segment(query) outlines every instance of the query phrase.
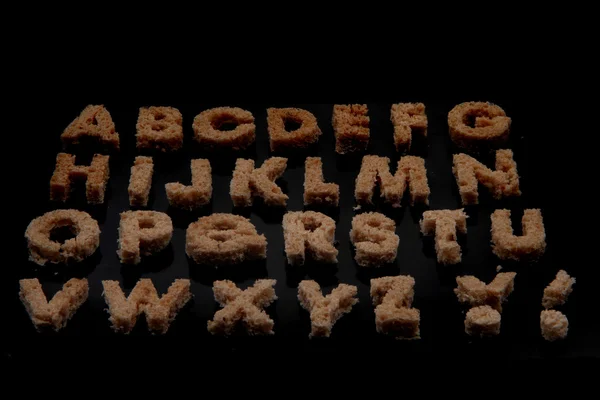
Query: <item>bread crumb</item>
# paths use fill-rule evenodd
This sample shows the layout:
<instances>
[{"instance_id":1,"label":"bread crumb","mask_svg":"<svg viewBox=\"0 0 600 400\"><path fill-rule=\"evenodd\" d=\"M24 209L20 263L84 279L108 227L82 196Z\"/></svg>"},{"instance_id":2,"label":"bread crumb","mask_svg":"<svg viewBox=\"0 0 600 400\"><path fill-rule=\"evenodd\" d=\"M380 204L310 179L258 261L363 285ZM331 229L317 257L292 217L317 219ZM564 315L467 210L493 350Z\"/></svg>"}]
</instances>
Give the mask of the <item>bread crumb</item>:
<instances>
[{"instance_id":1,"label":"bread crumb","mask_svg":"<svg viewBox=\"0 0 600 400\"><path fill-rule=\"evenodd\" d=\"M500 272L502 270L502 266L498 265L496 268L496 272Z\"/></svg>"},{"instance_id":2,"label":"bread crumb","mask_svg":"<svg viewBox=\"0 0 600 400\"><path fill-rule=\"evenodd\" d=\"M214 298L223 308L215 313L213 320L207 322L207 329L211 334L228 336L234 333L238 328L242 328L250 335L270 335L274 334L273 330L274 322L263 309L268 306L277 299L274 288L277 280L267 279L256 280L252 287L242 291L230 280L215 281L213 285Z\"/></svg>"}]
</instances>

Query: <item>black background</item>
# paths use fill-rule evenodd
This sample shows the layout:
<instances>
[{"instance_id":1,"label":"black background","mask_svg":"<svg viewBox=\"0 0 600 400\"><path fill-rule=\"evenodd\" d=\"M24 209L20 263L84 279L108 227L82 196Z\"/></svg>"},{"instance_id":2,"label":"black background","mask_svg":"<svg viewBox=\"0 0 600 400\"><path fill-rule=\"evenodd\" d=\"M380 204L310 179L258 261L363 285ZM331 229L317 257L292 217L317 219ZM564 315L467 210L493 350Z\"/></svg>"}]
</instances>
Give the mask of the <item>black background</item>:
<instances>
[{"instance_id":1,"label":"black background","mask_svg":"<svg viewBox=\"0 0 600 400\"><path fill-rule=\"evenodd\" d=\"M512 8L508 3L459 7L454 14L428 5L423 13L403 6L402 12L382 12L380 5L337 8L330 15L324 7L267 8L263 14L226 3L224 12L203 6L196 12L184 13L179 5L127 8L43 5L12 6L5 43L2 128L3 232L1 295L4 307L0 344L4 383L20 383L19 395L38 389L45 394L91 396L105 388L113 396L123 392L138 396L147 389L155 396L184 394L203 395L215 388L220 396L238 388L246 398L254 393L289 397L309 387L311 397L343 390L370 396L440 393L490 395L505 387L513 396L530 386L537 397L543 388L575 394L582 388L562 378L576 374L578 383L596 382L599 348L597 246L595 205L597 69L593 53L593 13L579 7ZM20 278L36 275L27 261L23 232L30 220L48 209L48 185L63 128L88 104L107 104L123 137L133 135L138 106L173 105L184 111L186 144L190 144L192 117L206 107L262 102L275 107L313 102L386 104L410 101L425 102L432 127L430 140L448 144L445 114L457 103L475 100L492 101L502 106L513 119L513 131L524 138L517 156L525 200L543 209L550 248L543 262L553 270L535 277L534 287L523 286L523 273L517 279L517 290L508 302L515 302L525 288L530 292L532 312L519 308L520 321L529 321L527 329L507 329L509 314L504 312L502 335L490 341L468 343L461 330L462 314L444 315L444 307L457 307L449 287L434 301L443 307L428 319L453 321L431 340L431 329L420 343L387 343L376 346L361 335L341 346L334 341L348 329L338 324L329 343L307 345L308 317L300 321L299 340L280 341L283 326L277 321L277 336L266 346L254 339L231 350L202 335L154 337L139 335L124 337L109 334L107 316L96 309L99 319L81 333L36 336L16 295ZM578 283L567 307L571 326L567 343L547 345L535 329L539 315L540 290L559 267L577 275ZM433 186L432 173L441 173L451 187L449 150L443 151L446 169L429 171L433 202L445 197L457 206L458 193L440 192ZM386 129L371 134L392 142L388 115L378 123ZM328 121L319 120L329 152L334 153ZM267 151L264 122L257 118L263 155ZM115 255L102 252L103 264L111 256L116 278L120 277ZM49 295L59 288L40 276ZM133 160L133 138L129 140L127 161ZM432 282L438 281L438 269L429 267ZM415 255L423 259L421 242L416 241ZM353 185L340 182L343 192L351 194ZM468 235L469 247L475 245L472 224ZM487 240L480 254L492 257ZM493 274L492 265L482 265L481 273ZM206 320L194 318L201 333ZM417 279L417 295L427 287ZM365 329L375 333L371 316ZM317 377L326 384L312 390ZM338 239L345 240L347 233L338 229ZM266 104L255 106L265 116ZM109 206L118 192L110 190ZM244 386L245 375L256 380ZM401 251L409 243L401 236ZM424 311L422 298L414 305ZM42 377L53 379L44 386Z\"/></svg>"},{"instance_id":2,"label":"black background","mask_svg":"<svg viewBox=\"0 0 600 400\"><path fill-rule=\"evenodd\" d=\"M463 262L456 266L437 266L432 240L420 237L418 223L424 207L410 207L405 197L402 209L390 209L377 200L375 209L396 220L400 244L394 264L378 269L362 269L355 264L348 234L354 212L354 181L360 168L361 156L339 156L334 151L334 137L330 122L333 104L264 103L260 104L228 103L181 104L176 101L124 102L94 99L41 106L27 123L37 131L24 159L15 214L11 215L12 233L19 238L11 249L10 273L6 285L9 336L3 356L12 363L25 365L43 360L68 366L81 359L91 363L122 365L136 359L152 362L199 358L218 361L254 359L281 360L281 367L307 362L330 362L341 359L362 360L368 365L405 360L452 364L461 359L470 365L502 361L554 362L558 365L599 357L597 313L593 309L595 283L588 271L591 267L581 254L584 248L575 235L570 213L566 213L560 198L565 159L549 145L560 130L539 117L541 99L488 95L484 97L460 96L395 97L392 102L424 101L429 121L429 137L425 140L417 137L410 153L425 158L431 192L429 209L461 208L460 199L452 172L452 154L458 151L451 144L446 120L448 111L460 101L485 100L500 104L513 120L510 146L513 150L521 179L522 198L498 201L491 198L485 188L480 188L480 205L468 207L468 235L458 237L463 249ZM340 210L323 210L337 221L336 236L340 253L337 267L312 265L293 267L286 266L281 223L284 210L266 209L257 203L248 212L242 211L268 239L267 261L218 269L196 266L185 254L185 228L200 216L216 212L234 212L228 190L236 157L254 158L258 166L270 155L266 122L267 107L299 107L314 113L323 133L316 147L289 155L288 168L278 183L289 197L287 211L303 210L303 161L308 154L323 158L325 180L341 185ZM175 226L172 244L161 254L147 259L139 266L121 266L116 253L120 212L129 210L127 191L130 169L137 152L135 145L135 127L139 106L170 105L182 111L185 140L183 150L173 155L157 155L149 209L169 213ZM83 185L78 185L71 201L65 205L48 201L48 186L57 152L61 151L60 133L88 103L103 102L112 116L121 138L121 151L110 155L111 176L104 206L86 206ZM117 335L111 330L102 295L101 279L116 279L129 291L140 277L150 277L161 294L175 278L191 278L194 298L179 314L164 337L150 335L142 318L130 336ZM72 267L48 266L40 268L29 261L23 233L30 220L52 209L72 207L89 212L99 223L102 231L100 249L88 260ZM279 298L267 311L275 321L274 337L213 338L206 330L206 323L218 308L212 297L211 283L217 279L231 279L245 288L257 278L277 278L276 292ZM497 264L517 273L515 290L504 307L500 337L482 340L470 338L464 332L464 311L453 292L456 275L472 274L487 282L495 276ZM369 289L370 278L408 273L416 279L414 307L421 311L421 341L397 341L376 333ZM37 334L18 298L18 279L37 277L49 298L71 277L88 277L91 295L62 332ZM524 208L542 208L549 247L541 260L536 264L501 262L493 255L490 245L490 214L497 208L510 208L513 212L513 227L520 233L520 219ZM256 145L241 154L206 153L193 142L191 124L194 116L205 109L224 105L241 107L252 112L256 120ZM310 318L296 300L298 281L313 278L328 292L339 283L358 285L360 302L335 325L331 338L309 340ZM567 305L561 309L570 320L569 336L565 341L549 344L540 336L539 319L543 289L561 268L579 279ZM176 180L189 184L191 158L209 158L213 169L213 197L210 205L192 213L169 208L163 184ZM399 157L393 145L393 128L389 118L391 102L369 103L371 139L367 153L390 157L393 172ZM478 157L493 167L493 156ZM79 162L89 162L90 156L82 153ZM31 138L21 131L24 146Z\"/></svg>"}]
</instances>

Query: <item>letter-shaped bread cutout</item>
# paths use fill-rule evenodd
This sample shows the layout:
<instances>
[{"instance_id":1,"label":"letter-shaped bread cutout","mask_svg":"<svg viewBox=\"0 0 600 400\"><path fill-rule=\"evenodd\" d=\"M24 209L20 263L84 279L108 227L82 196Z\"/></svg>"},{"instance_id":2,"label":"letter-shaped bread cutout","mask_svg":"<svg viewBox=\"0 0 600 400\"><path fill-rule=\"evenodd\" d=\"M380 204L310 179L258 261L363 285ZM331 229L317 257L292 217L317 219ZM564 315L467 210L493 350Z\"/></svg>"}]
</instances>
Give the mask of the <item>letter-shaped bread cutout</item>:
<instances>
[{"instance_id":1,"label":"letter-shaped bread cutout","mask_svg":"<svg viewBox=\"0 0 600 400\"><path fill-rule=\"evenodd\" d=\"M151 187L152 185L152 179L154 168L152 157L139 156L135 158L134 164L131 168L131 172L128 190L130 206L140 206L144 207L147 206Z\"/></svg>"},{"instance_id":2,"label":"letter-shaped bread cutout","mask_svg":"<svg viewBox=\"0 0 600 400\"><path fill-rule=\"evenodd\" d=\"M298 298L302 307L310 313L311 325L311 332L309 337L330 337L333 326L343 315L350 312L352 308L358 301L356 297L357 293L357 287L352 285L342 284L338 285L329 295L323 296L320 285L316 282L312 280L304 280L300 282L298 289Z\"/></svg>"},{"instance_id":3,"label":"letter-shaped bread cutout","mask_svg":"<svg viewBox=\"0 0 600 400\"><path fill-rule=\"evenodd\" d=\"M74 179L86 179L86 196L88 204L100 204L104 203L105 192L109 178L109 156L96 154L94 156L90 166L75 165L76 156L65 153L59 153L57 156L55 169L50 182L50 199L54 201L59 201L66 202L70 196L72 183Z\"/></svg>"},{"instance_id":4,"label":"letter-shaped bread cutout","mask_svg":"<svg viewBox=\"0 0 600 400\"><path fill-rule=\"evenodd\" d=\"M307 157L305 163L304 201L304 205L313 205L338 206L339 202L339 185L332 183L325 183L323 173L323 165L320 157Z\"/></svg>"},{"instance_id":5,"label":"letter-shaped bread cutout","mask_svg":"<svg viewBox=\"0 0 600 400\"><path fill-rule=\"evenodd\" d=\"M127 298L123 292L118 281L103 280L103 296L108 306L109 319L115 332L130 333L135 326L139 315L145 313L148 329L154 333L165 334L178 313L192 297L190 290L190 281L186 279L176 279L163 296L159 297L155 287L150 279L140 279Z\"/></svg>"},{"instance_id":6,"label":"letter-shaped bread cutout","mask_svg":"<svg viewBox=\"0 0 600 400\"><path fill-rule=\"evenodd\" d=\"M194 135L194 139L203 146L211 149L224 148L228 148L232 150L243 150L250 146L255 140L255 132L256 128L253 115L248 111L238 108L224 107L220 107L203 111L195 117L193 124ZM225 125L230 125L231 123L236 125L233 130L220 130Z\"/></svg>"},{"instance_id":7,"label":"letter-shaped bread cutout","mask_svg":"<svg viewBox=\"0 0 600 400\"><path fill-rule=\"evenodd\" d=\"M448 113L448 122L451 140L458 146L464 148L474 150L478 150L482 148L497 147L505 143L508 139L510 132L511 119L507 116L503 109L498 106L491 103L481 102L466 102L456 106Z\"/></svg>"},{"instance_id":8,"label":"letter-shaped bread cutout","mask_svg":"<svg viewBox=\"0 0 600 400\"><path fill-rule=\"evenodd\" d=\"M542 214L540 209L526 209L522 218L522 236L514 236L510 216L511 212L506 209L501 209L493 212L491 216L492 249L494 254L503 260L511 259L516 261L525 260L534 260L540 257L544 254L546 246L545 236L545 231Z\"/></svg>"},{"instance_id":9,"label":"letter-shaped bread cutout","mask_svg":"<svg viewBox=\"0 0 600 400\"><path fill-rule=\"evenodd\" d=\"M79 279L73 278L66 282L63 286L62 290L56 293L49 303L37 278L35 279L24 279L19 281L20 287L20 298L28 313L37 331L47 327L50 327L57 331L65 327L68 322L83 303L87 300L88 296L89 288L87 279Z\"/></svg>"},{"instance_id":10,"label":"letter-shaped bread cutout","mask_svg":"<svg viewBox=\"0 0 600 400\"><path fill-rule=\"evenodd\" d=\"M229 336L240 328L245 330L248 335L273 335L274 322L263 309L268 306L277 299L274 288L276 280L268 279L256 280L254 285L243 291L229 280L215 281L213 285L214 298L223 308L215 313L212 321L208 321L207 328L211 334Z\"/></svg>"},{"instance_id":11,"label":"letter-shaped bread cutout","mask_svg":"<svg viewBox=\"0 0 600 400\"><path fill-rule=\"evenodd\" d=\"M361 169L356 179L355 190L355 197L357 202L362 205L367 204L373 204L373 197L375 185L379 183L381 190L381 196L388 203L395 207L401 207L401 201L408 184L411 200L411 205L418 203L429 204L428 198L430 193L425 166L424 159L413 156L405 156L400 159L398 163L398 167L395 175L391 174L389 168L389 158L369 155L363 157Z\"/></svg>"},{"instance_id":12,"label":"letter-shaped bread cutout","mask_svg":"<svg viewBox=\"0 0 600 400\"><path fill-rule=\"evenodd\" d=\"M336 152L340 154L344 154L352 152L365 151L368 146L370 136L368 110L367 105L334 105L332 119L332 124L336 140Z\"/></svg>"},{"instance_id":13,"label":"letter-shaped bread cutout","mask_svg":"<svg viewBox=\"0 0 600 400\"><path fill-rule=\"evenodd\" d=\"M283 226L285 245L285 251L289 265L303 265L305 261L307 251L313 260L326 263L337 263L338 250L333 246L336 225L334 220L326 215L318 212L310 211L304 212L289 212L284 215L283 220Z\"/></svg>"},{"instance_id":14,"label":"letter-shaped bread cutout","mask_svg":"<svg viewBox=\"0 0 600 400\"><path fill-rule=\"evenodd\" d=\"M371 279L371 288L370 292L375 307L376 325L377 332L385 334L391 335L398 339L420 339L420 311L412 307L415 281L413 277L409 276L395 276L393 277L387 277Z\"/></svg>"},{"instance_id":15,"label":"letter-shaped bread cutout","mask_svg":"<svg viewBox=\"0 0 600 400\"><path fill-rule=\"evenodd\" d=\"M502 304L514 290L514 280L517 273L511 272L504 273L498 273L492 282L487 285L474 276L462 276L456 278L457 286L454 290L459 302L468 304L472 307L484 305L488 305L502 313Z\"/></svg>"},{"instance_id":16,"label":"letter-shaped bread cutout","mask_svg":"<svg viewBox=\"0 0 600 400\"><path fill-rule=\"evenodd\" d=\"M246 260L265 259L267 243L265 236L258 234L255 227L249 220L239 215L215 213L209 216L200 218L195 222L190 224L186 233L186 254L198 264L220 265L237 264Z\"/></svg>"},{"instance_id":17,"label":"letter-shaped bread cutout","mask_svg":"<svg viewBox=\"0 0 600 400\"><path fill-rule=\"evenodd\" d=\"M178 109L170 107L144 107L140 109L137 124L136 143L137 149L156 149L165 152L173 152L182 148L183 144L183 138L182 115Z\"/></svg>"},{"instance_id":18,"label":"letter-shaped bread cutout","mask_svg":"<svg viewBox=\"0 0 600 400\"><path fill-rule=\"evenodd\" d=\"M79 144L84 140L90 139L97 140L102 147L118 150L120 145L119 135L115 130L115 125L109 112L105 109L103 105L88 105L75 120L70 123L61 135L61 138L64 148Z\"/></svg>"},{"instance_id":19,"label":"letter-shaped bread cutout","mask_svg":"<svg viewBox=\"0 0 600 400\"><path fill-rule=\"evenodd\" d=\"M268 130L270 141L270 147L271 151L275 151L305 148L318 141L319 137L322 133L318 126L316 117L311 113L305 110L296 108L268 108L267 113ZM287 131L285 127L285 122L295 122L301 126L293 131Z\"/></svg>"},{"instance_id":20,"label":"letter-shaped bread cutout","mask_svg":"<svg viewBox=\"0 0 600 400\"><path fill-rule=\"evenodd\" d=\"M461 260L461 249L458 243L456 234L457 230L463 234L467 234L467 229L466 220L467 216L462 209L457 210L443 210L425 211L420 222L421 231L424 236L430 236L435 235L435 246L438 263L446 264L458 264Z\"/></svg>"},{"instance_id":21,"label":"letter-shaped bread cutout","mask_svg":"<svg viewBox=\"0 0 600 400\"><path fill-rule=\"evenodd\" d=\"M277 157L273 157L264 161L260 168L254 169L254 160L236 159L236 165L230 185L230 193L234 206L239 207L247 207L252 205L253 197L261 197L267 206L286 206L288 197L274 181L282 176L286 169L287 165L287 158Z\"/></svg>"},{"instance_id":22,"label":"letter-shaped bread cutout","mask_svg":"<svg viewBox=\"0 0 600 400\"><path fill-rule=\"evenodd\" d=\"M235 168L233 172L233 176L230 185L230 196L235 207L248 207L252 205L253 201L253 195L251 185L252 173L254 170L254 160L237 159Z\"/></svg>"},{"instance_id":23,"label":"letter-shaped bread cutout","mask_svg":"<svg viewBox=\"0 0 600 400\"><path fill-rule=\"evenodd\" d=\"M457 154L453 156L453 172L455 176L463 205L467 205L478 204L478 183L481 183L489 189L495 199L511 196L520 196L521 192L519 188L519 177L516 164L513 159L513 152L510 150L496 150L496 170L493 171L472 157L465 154Z\"/></svg>"},{"instance_id":24,"label":"letter-shaped bread cutout","mask_svg":"<svg viewBox=\"0 0 600 400\"><path fill-rule=\"evenodd\" d=\"M542 304L545 309L553 308L560 305L564 305L572 291L576 280L574 277L569 276L567 272L561 269L557 274L555 279L544 289Z\"/></svg>"},{"instance_id":25,"label":"letter-shaped bread cutout","mask_svg":"<svg viewBox=\"0 0 600 400\"><path fill-rule=\"evenodd\" d=\"M540 322L541 332L544 339L551 342L561 339L565 339L567 337L569 324L567 317L559 311L553 310L543 310L540 315Z\"/></svg>"},{"instance_id":26,"label":"letter-shaped bread cutout","mask_svg":"<svg viewBox=\"0 0 600 400\"><path fill-rule=\"evenodd\" d=\"M165 187L169 203L171 206L183 209L190 210L206 205L210 202L212 195L212 172L209 160L203 159L195 159L191 161L192 182L192 186L186 186L178 182L167 183Z\"/></svg>"},{"instance_id":27,"label":"letter-shaped bread cutout","mask_svg":"<svg viewBox=\"0 0 600 400\"><path fill-rule=\"evenodd\" d=\"M400 238L395 233L395 222L382 214L373 212L356 215L352 221L352 228L350 232L351 241L354 245L356 250L355 259L359 266L364 267L374 267L393 262L396 258Z\"/></svg>"},{"instance_id":28,"label":"letter-shaped bread cutout","mask_svg":"<svg viewBox=\"0 0 600 400\"><path fill-rule=\"evenodd\" d=\"M393 104L391 108L391 120L394 126L394 141L397 151L405 152L410 150L413 134L419 134L425 137L427 136L428 121L425 112L425 107L423 103L400 103L398 104Z\"/></svg>"},{"instance_id":29,"label":"letter-shaped bread cutout","mask_svg":"<svg viewBox=\"0 0 600 400\"><path fill-rule=\"evenodd\" d=\"M119 246L117 253L122 264L139 264L141 261L141 255L146 256L157 253L164 249L169 243L172 237L173 229L171 218L165 213L153 211L128 211L120 214L119 240Z\"/></svg>"},{"instance_id":30,"label":"letter-shaped bread cutout","mask_svg":"<svg viewBox=\"0 0 600 400\"><path fill-rule=\"evenodd\" d=\"M55 263L61 263L80 262L94 253L99 246L100 240L100 229L98 223L88 213L76 210L56 210L47 213L31 221L26 230L25 235L28 242L29 254L29 259L35 263L42 266L48 262ZM76 236L61 243L50 239L53 230L62 227L68 227Z\"/></svg>"}]
</instances>

